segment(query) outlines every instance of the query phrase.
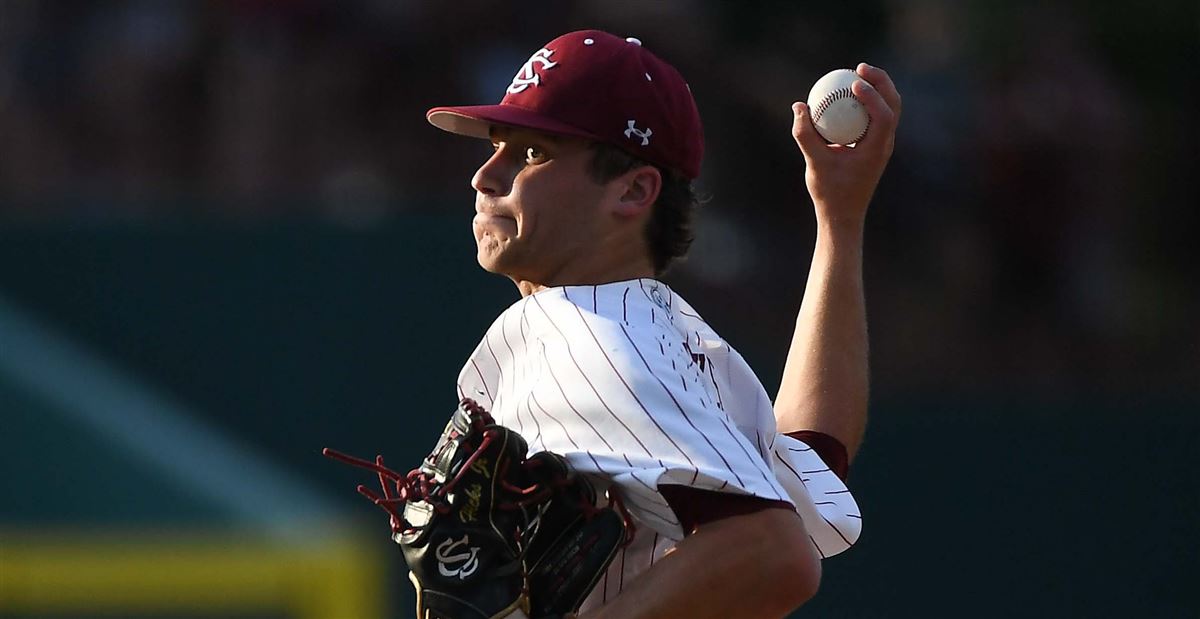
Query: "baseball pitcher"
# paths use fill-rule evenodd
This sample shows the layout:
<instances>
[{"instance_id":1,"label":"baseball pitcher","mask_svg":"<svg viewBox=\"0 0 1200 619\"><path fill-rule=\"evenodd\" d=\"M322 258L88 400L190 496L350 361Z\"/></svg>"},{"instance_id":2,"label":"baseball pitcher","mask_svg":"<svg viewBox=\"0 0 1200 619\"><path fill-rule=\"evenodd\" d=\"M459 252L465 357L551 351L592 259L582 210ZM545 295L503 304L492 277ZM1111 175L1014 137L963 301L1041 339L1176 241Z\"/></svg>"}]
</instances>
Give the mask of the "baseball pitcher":
<instances>
[{"instance_id":1,"label":"baseball pitcher","mask_svg":"<svg viewBox=\"0 0 1200 619\"><path fill-rule=\"evenodd\" d=\"M742 356L704 321L701 313L658 278L689 249L696 198L691 183L701 172L704 133L693 95L682 75L636 40L593 30L564 34L534 52L517 72L498 105L433 108L426 117L435 127L490 142L495 150L470 179L476 193L473 227L479 265L512 280L522 297L496 319L465 363L456 383L460 404L430 457L408 475L333 452L329 455L375 470L383 490L359 489L390 512L393 531L411 569L421 618L564 617L782 617L817 593L823 558L847 550L860 535L862 514L843 480L864 432L868 392L867 339L862 277L862 240L868 203L891 154L901 99L885 71L861 63L852 90L870 115L870 129L854 147L827 144L814 129L806 103L793 103L793 135L806 160L805 177L818 220L815 250L780 389L773 402Z\"/></svg>"}]
</instances>

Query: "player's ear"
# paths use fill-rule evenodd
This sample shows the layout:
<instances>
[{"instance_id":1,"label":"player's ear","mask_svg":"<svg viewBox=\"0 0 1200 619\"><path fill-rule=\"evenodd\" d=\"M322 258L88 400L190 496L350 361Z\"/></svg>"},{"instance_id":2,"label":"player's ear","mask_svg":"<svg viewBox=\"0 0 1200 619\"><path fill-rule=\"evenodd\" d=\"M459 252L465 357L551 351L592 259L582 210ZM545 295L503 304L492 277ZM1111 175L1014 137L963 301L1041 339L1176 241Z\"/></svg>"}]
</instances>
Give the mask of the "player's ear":
<instances>
[{"instance_id":1,"label":"player's ear","mask_svg":"<svg viewBox=\"0 0 1200 619\"><path fill-rule=\"evenodd\" d=\"M616 206L615 213L620 216L629 217L636 217L649 212L661 192L663 180L659 171L656 167L649 165L635 167L618 178L622 192Z\"/></svg>"}]
</instances>

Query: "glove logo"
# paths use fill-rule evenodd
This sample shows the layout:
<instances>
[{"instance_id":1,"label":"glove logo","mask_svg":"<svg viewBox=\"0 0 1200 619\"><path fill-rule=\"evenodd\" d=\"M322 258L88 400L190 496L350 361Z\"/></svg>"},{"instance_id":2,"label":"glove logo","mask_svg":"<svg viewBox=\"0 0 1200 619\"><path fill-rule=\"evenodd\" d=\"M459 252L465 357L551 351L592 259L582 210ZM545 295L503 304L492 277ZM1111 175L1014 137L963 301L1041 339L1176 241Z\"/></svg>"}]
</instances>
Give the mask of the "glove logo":
<instances>
[{"instance_id":1,"label":"glove logo","mask_svg":"<svg viewBox=\"0 0 1200 619\"><path fill-rule=\"evenodd\" d=\"M555 67L559 63L551 62L550 57L555 51L543 48L533 54L524 64L514 77L512 82L507 89L507 94L517 94L524 91L530 86L540 86L541 77L535 68L535 63L540 69L545 70Z\"/></svg>"},{"instance_id":2,"label":"glove logo","mask_svg":"<svg viewBox=\"0 0 1200 619\"><path fill-rule=\"evenodd\" d=\"M435 557L438 563L438 569L440 574L445 577L457 577L464 580L478 569L479 562L477 556L479 551L479 547L471 547L467 550L469 542L468 535L464 534L462 539L456 541L449 537L438 545L435 551ZM461 546L465 552L456 552ZM458 567L450 567L456 563Z\"/></svg>"},{"instance_id":3,"label":"glove logo","mask_svg":"<svg viewBox=\"0 0 1200 619\"><path fill-rule=\"evenodd\" d=\"M491 477L490 465L487 459L481 457L471 465L470 469L480 474L484 477L490 479Z\"/></svg>"},{"instance_id":4,"label":"glove logo","mask_svg":"<svg viewBox=\"0 0 1200 619\"><path fill-rule=\"evenodd\" d=\"M466 502L461 509L459 516L460 520L465 524L469 524L476 521L482 497L482 486L479 484L473 484L463 492Z\"/></svg>"}]
</instances>

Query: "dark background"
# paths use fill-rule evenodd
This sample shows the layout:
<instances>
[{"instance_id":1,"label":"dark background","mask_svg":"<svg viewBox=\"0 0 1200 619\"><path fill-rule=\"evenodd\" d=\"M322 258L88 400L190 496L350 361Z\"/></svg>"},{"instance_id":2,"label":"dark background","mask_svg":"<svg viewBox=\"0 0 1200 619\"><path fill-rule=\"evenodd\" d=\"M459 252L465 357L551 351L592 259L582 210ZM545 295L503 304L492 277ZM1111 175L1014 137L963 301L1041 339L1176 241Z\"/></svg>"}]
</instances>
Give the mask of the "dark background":
<instances>
[{"instance_id":1,"label":"dark background","mask_svg":"<svg viewBox=\"0 0 1200 619\"><path fill-rule=\"evenodd\" d=\"M895 154L871 208L866 247L873 381L871 428L850 480L866 516L859 546L826 562L823 591L799 616L1195 616L1198 473L1192 452L1200 430L1200 305L1196 150L1200 11L1194 3L859 2L852 5L717 1L504 3L498 2L0 2L0 297L186 406L207 424L309 483L387 544L383 524L351 491L360 478L319 458L321 445L412 463L427 450L453 404L456 372L493 317L517 297L511 283L482 273L472 260L470 177L488 145L445 135L425 123L424 111L433 105L495 102L527 55L561 32L592 26L639 38L687 76L705 122L707 153L699 187L708 195L691 258L667 277L756 367L769 392L776 388L811 255L814 227L799 153L790 136L790 107L827 70L864 61L889 69L906 101ZM0 371L0 423L13 433L3 460L5 495L21 497L0 509L0 528L210 520L170 505L187 498L106 505L102 497L122 492L122 475L94 475L100 506L62 498L71 476L32 463L47 452L86 455ZM392 560L395 616L409 616L408 584Z\"/></svg>"}]
</instances>

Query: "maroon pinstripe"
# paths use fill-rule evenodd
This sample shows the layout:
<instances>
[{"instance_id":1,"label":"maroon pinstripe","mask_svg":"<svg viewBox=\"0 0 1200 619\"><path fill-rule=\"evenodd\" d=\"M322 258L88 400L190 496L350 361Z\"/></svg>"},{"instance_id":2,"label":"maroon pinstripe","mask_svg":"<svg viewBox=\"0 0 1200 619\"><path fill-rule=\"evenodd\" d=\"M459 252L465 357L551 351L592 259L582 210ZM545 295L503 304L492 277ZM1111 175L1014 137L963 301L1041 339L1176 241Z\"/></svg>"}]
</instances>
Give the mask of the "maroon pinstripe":
<instances>
[{"instance_id":1,"label":"maroon pinstripe","mask_svg":"<svg viewBox=\"0 0 1200 619\"><path fill-rule=\"evenodd\" d=\"M746 484L729 463L725 456L718 450L705 433L700 430L691 419L675 397L658 376L654 374L651 367L632 338L622 324L622 331L638 356L646 366L648 371L662 387L672 401L688 423L704 440L709 446L719 457L724 464L728 471L734 475L740 485L744 486Z\"/></svg>"},{"instance_id":2,"label":"maroon pinstripe","mask_svg":"<svg viewBox=\"0 0 1200 619\"><path fill-rule=\"evenodd\" d=\"M563 338L569 356L579 373L610 416L624 428L648 456L652 455L650 451L637 435L633 432L622 418L615 413L597 389L588 375L580 365L565 335L535 296L534 301L552 326ZM564 288L564 297L570 302L569 296ZM578 306L573 305L578 312ZM602 353L604 348L600 347Z\"/></svg>"},{"instance_id":3,"label":"maroon pinstripe","mask_svg":"<svg viewBox=\"0 0 1200 619\"><path fill-rule=\"evenodd\" d=\"M582 323L591 336L593 341L617 377L640 408L658 430L687 461L692 467L696 466L686 451L682 449L670 434L661 426L656 418L647 408L618 369L610 356L601 344L591 327L580 312L579 316Z\"/></svg>"}]
</instances>

